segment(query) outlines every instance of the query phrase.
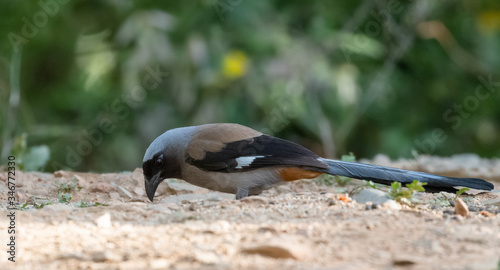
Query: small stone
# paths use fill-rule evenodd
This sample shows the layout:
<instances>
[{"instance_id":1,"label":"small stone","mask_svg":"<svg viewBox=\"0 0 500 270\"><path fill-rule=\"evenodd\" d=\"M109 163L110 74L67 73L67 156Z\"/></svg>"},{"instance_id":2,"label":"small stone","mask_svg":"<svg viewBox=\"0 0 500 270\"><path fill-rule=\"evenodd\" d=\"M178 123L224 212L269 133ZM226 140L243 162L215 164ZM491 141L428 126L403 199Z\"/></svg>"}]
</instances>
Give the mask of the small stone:
<instances>
[{"instance_id":1,"label":"small stone","mask_svg":"<svg viewBox=\"0 0 500 270\"><path fill-rule=\"evenodd\" d=\"M459 215L463 217L465 217L468 215L469 211L467 206L463 201L462 199L458 198L455 202L455 214Z\"/></svg>"},{"instance_id":2,"label":"small stone","mask_svg":"<svg viewBox=\"0 0 500 270\"><path fill-rule=\"evenodd\" d=\"M64 177L68 177L70 176L69 172L61 170L57 171L54 172L54 177L60 178Z\"/></svg>"},{"instance_id":3,"label":"small stone","mask_svg":"<svg viewBox=\"0 0 500 270\"><path fill-rule=\"evenodd\" d=\"M452 210L451 210L447 209L449 210L444 210L443 213L445 215L453 215L456 213Z\"/></svg>"},{"instance_id":4,"label":"small stone","mask_svg":"<svg viewBox=\"0 0 500 270\"><path fill-rule=\"evenodd\" d=\"M68 260L72 259L84 261L85 260L85 256L81 253L77 252L72 252L68 253L64 253L59 256L58 259L63 260Z\"/></svg>"},{"instance_id":5,"label":"small stone","mask_svg":"<svg viewBox=\"0 0 500 270\"><path fill-rule=\"evenodd\" d=\"M119 256L110 252L104 251L100 251L98 252L94 252L92 255L92 261L97 262L107 262L120 261L120 260Z\"/></svg>"},{"instance_id":6,"label":"small stone","mask_svg":"<svg viewBox=\"0 0 500 270\"><path fill-rule=\"evenodd\" d=\"M417 263L417 260L413 257L415 256L405 255L398 255L397 257L393 259L393 265L396 266L409 266L413 265Z\"/></svg>"},{"instance_id":7,"label":"small stone","mask_svg":"<svg viewBox=\"0 0 500 270\"><path fill-rule=\"evenodd\" d=\"M278 233L277 232L276 229L275 229L271 227L261 227L256 231L259 233L269 233L267 232L274 234Z\"/></svg>"},{"instance_id":8,"label":"small stone","mask_svg":"<svg viewBox=\"0 0 500 270\"><path fill-rule=\"evenodd\" d=\"M110 198L113 200L118 200L120 198L120 194L117 192L113 192L109 193Z\"/></svg>"},{"instance_id":9,"label":"small stone","mask_svg":"<svg viewBox=\"0 0 500 270\"><path fill-rule=\"evenodd\" d=\"M186 182L167 182L166 185L168 194L172 194L176 195L192 193L204 193L205 189L203 189L194 185L190 184Z\"/></svg>"},{"instance_id":10,"label":"small stone","mask_svg":"<svg viewBox=\"0 0 500 270\"><path fill-rule=\"evenodd\" d=\"M219 262L220 260L218 256L214 253L213 252L201 251L195 251L194 253L194 257L196 260L197 261L203 264L215 264Z\"/></svg>"},{"instance_id":11,"label":"small stone","mask_svg":"<svg viewBox=\"0 0 500 270\"><path fill-rule=\"evenodd\" d=\"M108 228L111 227L111 217L109 213L107 213L97 218L95 221L98 227L104 228Z\"/></svg>"},{"instance_id":12,"label":"small stone","mask_svg":"<svg viewBox=\"0 0 500 270\"><path fill-rule=\"evenodd\" d=\"M164 259L157 259L150 261L150 268L153 269L165 269L169 267L170 266L170 262L168 260Z\"/></svg>"},{"instance_id":13,"label":"small stone","mask_svg":"<svg viewBox=\"0 0 500 270\"><path fill-rule=\"evenodd\" d=\"M383 207L387 209L395 210L399 210L401 209L401 205L395 201L393 200L388 200L388 201L382 204L382 208Z\"/></svg>"},{"instance_id":14,"label":"small stone","mask_svg":"<svg viewBox=\"0 0 500 270\"><path fill-rule=\"evenodd\" d=\"M380 190L379 190L371 188L369 189L365 189L356 194L352 197L355 201L361 204L363 204L369 202L375 203L382 204L390 200L386 195L386 193Z\"/></svg>"},{"instance_id":15,"label":"small stone","mask_svg":"<svg viewBox=\"0 0 500 270\"><path fill-rule=\"evenodd\" d=\"M145 194L145 192L143 188L135 187L137 188L134 188L133 192L139 196L144 196Z\"/></svg>"},{"instance_id":16,"label":"small stone","mask_svg":"<svg viewBox=\"0 0 500 270\"><path fill-rule=\"evenodd\" d=\"M297 259L290 251L282 247L269 245L259 245L261 246L257 246L250 248L246 248L242 250L243 253L252 254L257 254L273 258L286 258Z\"/></svg>"},{"instance_id":17,"label":"small stone","mask_svg":"<svg viewBox=\"0 0 500 270\"><path fill-rule=\"evenodd\" d=\"M109 183L103 182L97 182L99 183L95 183L91 185L90 184L89 191L92 192L97 192L108 193L112 191L113 189L113 188Z\"/></svg>"},{"instance_id":18,"label":"small stone","mask_svg":"<svg viewBox=\"0 0 500 270\"><path fill-rule=\"evenodd\" d=\"M299 240L304 238L296 237L275 237L277 238L272 238L264 243L256 245L252 247L246 247L241 250L242 253L251 254L257 254L273 258L289 258L297 260L306 259L312 257L312 250L310 246Z\"/></svg>"},{"instance_id":19,"label":"small stone","mask_svg":"<svg viewBox=\"0 0 500 270\"><path fill-rule=\"evenodd\" d=\"M121 196L125 197L129 197L127 198L132 199L134 196L126 189L121 186L117 186L118 188L118 192L119 192Z\"/></svg>"},{"instance_id":20,"label":"small stone","mask_svg":"<svg viewBox=\"0 0 500 270\"><path fill-rule=\"evenodd\" d=\"M328 206L332 206L337 204L337 201L333 200L331 200L328 202Z\"/></svg>"}]
</instances>

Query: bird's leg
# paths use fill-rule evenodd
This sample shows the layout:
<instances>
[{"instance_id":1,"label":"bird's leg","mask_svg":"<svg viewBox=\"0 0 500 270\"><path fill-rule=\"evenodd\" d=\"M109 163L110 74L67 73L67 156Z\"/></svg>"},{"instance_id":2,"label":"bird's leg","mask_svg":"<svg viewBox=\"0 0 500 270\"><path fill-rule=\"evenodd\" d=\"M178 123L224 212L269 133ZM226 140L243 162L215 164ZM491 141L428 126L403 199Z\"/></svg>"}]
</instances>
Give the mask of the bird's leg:
<instances>
[{"instance_id":1,"label":"bird's leg","mask_svg":"<svg viewBox=\"0 0 500 270\"><path fill-rule=\"evenodd\" d=\"M238 187L237 190L236 195L236 199L239 200L243 198L248 196L249 192L249 189L248 188Z\"/></svg>"}]
</instances>

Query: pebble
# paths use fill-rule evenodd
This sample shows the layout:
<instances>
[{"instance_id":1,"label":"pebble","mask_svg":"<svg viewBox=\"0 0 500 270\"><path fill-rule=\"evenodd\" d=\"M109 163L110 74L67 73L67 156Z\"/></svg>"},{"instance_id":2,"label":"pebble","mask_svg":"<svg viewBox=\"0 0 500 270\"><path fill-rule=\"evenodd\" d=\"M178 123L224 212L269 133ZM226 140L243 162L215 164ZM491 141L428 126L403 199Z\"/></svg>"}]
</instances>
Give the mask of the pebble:
<instances>
[{"instance_id":1,"label":"pebble","mask_svg":"<svg viewBox=\"0 0 500 270\"><path fill-rule=\"evenodd\" d=\"M387 197L385 192L375 189L371 188L369 189L364 189L352 197L355 201L361 204L363 204L369 202L375 203L382 204L391 200Z\"/></svg>"},{"instance_id":2,"label":"pebble","mask_svg":"<svg viewBox=\"0 0 500 270\"><path fill-rule=\"evenodd\" d=\"M206 193L206 189L201 188L186 182L167 182L167 190L169 194L180 195L180 194L195 193Z\"/></svg>"},{"instance_id":3,"label":"pebble","mask_svg":"<svg viewBox=\"0 0 500 270\"><path fill-rule=\"evenodd\" d=\"M117 192L113 192L109 193L110 198L113 200L118 200L120 198L120 194Z\"/></svg>"},{"instance_id":4,"label":"pebble","mask_svg":"<svg viewBox=\"0 0 500 270\"><path fill-rule=\"evenodd\" d=\"M260 246L256 246L242 249L242 253L251 254L257 254L273 258L280 258L287 259L285 258L298 259L287 249L282 247L269 245L258 245Z\"/></svg>"},{"instance_id":5,"label":"pebble","mask_svg":"<svg viewBox=\"0 0 500 270\"><path fill-rule=\"evenodd\" d=\"M104 182L97 182L99 183L95 183L91 185L90 184L89 191L92 192L98 192L107 193L111 192L114 188L108 183Z\"/></svg>"},{"instance_id":6,"label":"pebble","mask_svg":"<svg viewBox=\"0 0 500 270\"><path fill-rule=\"evenodd\" d=\"M67 260L74 259L84 261L85 259L85 255L79 252L71 252L69 253L63 253L57 258L63 260Z\"/></svg>"},{"instance_id":7,"label":"pebble","mask_svg":"<svg viewBox=\"0 0 500 270\"><path fill-rule=\"evenodd\" d=\"M443 213L445 215L453 215L456 213L452 210L444 210Z\"/></svg>"},{"instance_id":8,"label":"pebble","mask_svg":"<svg viewBox=\"0 0 500 270\"><path fill-rule=\"evenodd\" d=\"M107 213L101 216L96 219L95 218L95 223L96 223L98 227L104 228L108 228L111 227L111 217L109 213Z\"/></svg>"},{"instance_id":9,"label":"pebble","mask_svg":"<svg viewBox=\"0 0 500 270\"><path fill-rule=\"evenodd\" d=\"M463 201L462 199L458 198L455 202L455 209L454 213L463 217L466 217L469 213L468 207L467 206Z\"/></svg>"},{"instance_id":10,"label":"pebble","mask_svg":"<svg viewBox=\"0 0 500 270\"><path fill-rule=\"evenodd\" d=\"M213 252L201 251L195 251L194 254L195 260L203 264L215 264L219 262L220 260L218 256L214 253Z\"/></svg>"},{"instance_id":11,"label":"pebble","mask_svg":"<svg viewBox=\"0 0 500 270\"><path fill-rule=\"evenodd\" d=\"M121 196L125 197L129 197L127 198L132 199L134 197L128 190L121 186L117 186L118 190L118 192L119 192Z\"/></svg>"},{"instance_id":12,"label":"pebble","mask_svg":"<svg viewBox=\"0 0 500 270\"><path fill-rule=\"evenodd\" d=\"M265 241L265 243L259 244L249 247L245 247L241 249L241 253L252 254L256 254L268 257L275 258L292 259L299 260L311 258L313 253L311 247L299 240L303 238L287 237L276 237Z\"/></svg>"},{"instance_id":13,"label":"pebble","mask_svg":"<svg viewBox=\"0 0 500 270\"><path fill-rule=\"evenodd\" d=\"M388 201L382 204L382 208L383 207L387 209L395 210L399 210L401 209L401 205L395 201L393 200L388 200Z\"/></svg>"},{"instance_id":14,"label":"pebble","mask_svg":"<svg viewBox=\"0 0 500 270\"><path fill-rule=\"evenodd\" d=\"M92 261L97 262L106 262L121 261L121 260L118 255L112 253L107 251L100 251L98 252L94 252L92 255Z\"/></svg>"}]
</instances>

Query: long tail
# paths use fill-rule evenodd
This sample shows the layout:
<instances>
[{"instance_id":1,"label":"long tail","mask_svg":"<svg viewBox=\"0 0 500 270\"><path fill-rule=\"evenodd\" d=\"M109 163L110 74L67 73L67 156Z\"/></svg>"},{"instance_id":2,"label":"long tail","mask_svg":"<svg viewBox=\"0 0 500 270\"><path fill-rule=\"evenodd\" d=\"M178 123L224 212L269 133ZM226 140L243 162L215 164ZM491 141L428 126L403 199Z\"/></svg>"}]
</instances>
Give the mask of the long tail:
<instances>
[{"instance_id":1,"label":"long tail","mask_svg":"<svg viewBox=\"0 0 500 270\"><path fill-rule=\"evenodd\" d=\"M493 184L484 180L475 178L461 178L441 176L422 172L412 171L380 166L365 164L326 159L320 159L329 165L327 174L345 176L358 179L367 180L377 183L389 185L393 182L410 183L414 180L428 183L425 187L426 191L436 192L443 191L455 192L457 190L453 187L459 186L483 190L491 190L494 188Z\"/></svg>"}]
</instances>

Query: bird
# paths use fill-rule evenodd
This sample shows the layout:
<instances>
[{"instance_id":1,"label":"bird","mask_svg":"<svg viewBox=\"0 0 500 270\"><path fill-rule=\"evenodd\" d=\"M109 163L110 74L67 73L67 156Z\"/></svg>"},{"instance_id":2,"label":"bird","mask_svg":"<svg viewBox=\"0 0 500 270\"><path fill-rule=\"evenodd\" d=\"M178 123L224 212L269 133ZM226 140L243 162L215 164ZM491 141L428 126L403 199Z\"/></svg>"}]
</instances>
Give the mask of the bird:
<instances>
[{"instance_id":1,"label":"bird","mask_svg":"<svg viewBox=\"0 0 500 270\"><path fill-rule=\"evenodd\" d=\"M456 187L465 187L489 191L493 189L493 184L482 179L449 177L420 172L354 162L350 162L323 158L306 148L296 143L265 134L251 128L239 124L229 123L215 123L170 129L159 136L150 144L145 153L143 160L143 172L145 180L145 191L151 203L159 185L164 179L175 178L184 180L194 185L216 191L234 194L237 200L253 195L259 195L264 191L276 185L300 179L312 179L324 174L336 175L365 180L370 180L375 183L389 185L394 182L411 183L415 180L426 183L426 191L433 192L445 191L452 192L456 191Z\"/></svg>"}]
</instances>

